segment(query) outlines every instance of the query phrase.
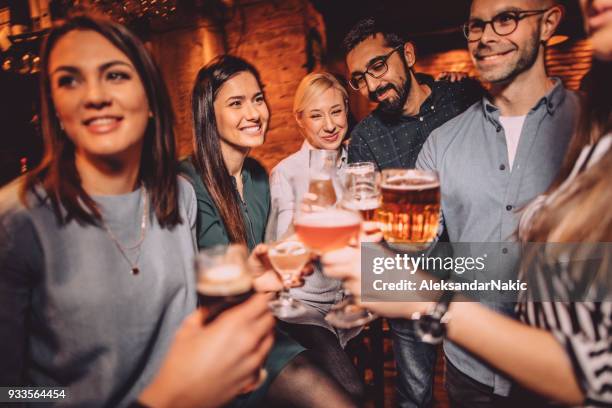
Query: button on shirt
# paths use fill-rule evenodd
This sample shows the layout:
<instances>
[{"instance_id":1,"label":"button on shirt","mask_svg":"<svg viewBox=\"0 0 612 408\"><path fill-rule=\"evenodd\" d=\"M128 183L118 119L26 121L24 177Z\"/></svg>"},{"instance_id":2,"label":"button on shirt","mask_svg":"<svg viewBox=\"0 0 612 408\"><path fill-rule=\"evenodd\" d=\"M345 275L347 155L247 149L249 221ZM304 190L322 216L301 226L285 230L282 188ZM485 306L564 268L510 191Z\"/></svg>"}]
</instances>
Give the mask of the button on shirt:
<instances>
[{"instance_id":1,"label":"button on shirt","mask_svg":"<svg viewBox=\"0 0 612 408\"><path fill-rule=\"evenodd\" d=\"M579 110L579 101L576 94L565 89L559 80L555 78L555 85L529 112L525 118L512 168L508 160L508 153L504 129L499 120L500 110L485 98L458 116L434 131L425 143L416 163L417 168L438 170L441 186L443 215L450 242L512 242L520 216L516 209L521 208L548 188L559 170L575 125L575 120ZM508 381L452 343L446 342L444 347L446 355L453 364L467 375L480 382L494 388L496 394L507 395L510 387ZM507 248L502 243L499 270L503 275L516 277L520 254L509 244Z\"/></svg>"},{"instance_id":2,"label":"button on shirt","mask_svg":"<svg viewBox=\"0 0 612 408\"><path fill-rule=\"evenodd\" d=\"M432 91L430 95L421 106L420 111L417 116L401 116L397 118L392 118L384 114L378 109L374 111L358 124L351 134L348 159L350 163L364 161L374 162L380 170L387 168L413 168L416 160L423 144L432 131L464 111L483 96L484 91L478 82L471 79L466 79L452 83L448 81L434 81L432 77L424 74L416 74L416 78L419 83L427 85Z\"/></svg>"}]
</instances>

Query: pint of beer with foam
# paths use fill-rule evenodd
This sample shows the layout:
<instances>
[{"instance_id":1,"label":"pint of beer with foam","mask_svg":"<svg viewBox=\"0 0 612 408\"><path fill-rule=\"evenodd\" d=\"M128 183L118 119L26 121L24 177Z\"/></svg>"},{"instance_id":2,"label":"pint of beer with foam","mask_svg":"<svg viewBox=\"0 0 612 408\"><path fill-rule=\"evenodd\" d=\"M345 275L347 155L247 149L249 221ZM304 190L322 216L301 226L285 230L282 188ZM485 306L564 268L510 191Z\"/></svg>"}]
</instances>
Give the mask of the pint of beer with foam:
<instances>
[{"instance_id":1,"label":"pint of beer with foam","mask_svg":"<svg viewBox=\"0 0 612 408\"><path fill-rule=\"evenodd\" d=\"M381 205L377 211L377 218L383 233L384 238L387 242L402 244L425 244L433 242L438 232L440 220L440 202L441 198L439 177L436 172L410 169L387 169L382 172L381 186L382 198Z\"/></svg>"}]
</instances>

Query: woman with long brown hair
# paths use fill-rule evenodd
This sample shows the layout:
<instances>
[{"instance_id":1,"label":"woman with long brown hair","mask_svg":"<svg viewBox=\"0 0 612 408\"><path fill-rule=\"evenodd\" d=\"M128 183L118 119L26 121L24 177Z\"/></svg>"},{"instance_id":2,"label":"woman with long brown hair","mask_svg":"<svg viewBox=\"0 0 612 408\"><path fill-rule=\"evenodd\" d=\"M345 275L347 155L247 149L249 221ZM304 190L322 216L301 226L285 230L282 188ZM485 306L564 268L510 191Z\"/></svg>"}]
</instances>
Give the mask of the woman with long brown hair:
<instances>
[{"instance_id":1,"label":"woman with long brown hair","mask_svg":"<svg viewBox=\"0 0 612 408\"><path fill-rule=\"evenodd\" d=\"M193 157L182 162L182 168L194 185L198 202L197 236L199 248L236 243L246 244L253 252L251 259L265 257L266 247L262 244L270 208L270 191L266 170L255 160L248 157L250 150L263 144L269 120L269 112L264 96L259 73L252 65L240 58L228 54L215 59L201 69L197 76L192 97L195 137L195 147ZM241 402L249 406L255 406L264 402L269 405L307 407L352 406L350 398L330 376L316 367L304 349L282 332L277 330L276 341L265 364L269 376L265 383L255 391L243 397Z\"/></svg>"},{"instance_id":2,"label":"woman with long brown hair","mask_svg":"<svg viewBox=\"0 0 612 408\"><path fill-rule=\"evenodd\" d=\"M203 325L203 314L195 310L195 286L191 262L195 255L194 236L196 201L193 189L177 172L170 105L158 70L141 42L122 25L97 17L77 15L50 31L41 51L42 127L46 150L42 165L0 191L0 386L63 387L66 394L53 402L56 406L126 407L138 398L143 403L158 406L219 406L250 386L272 342L273 320L261 295L220 316L213 324Z\"/></svg>"},{"instance_id":3,"label":"woman with long brown hair","mask_svg":"<svg viewBox=\"0 0 612 408\"><path fill-rule=\"evenodd\" d=\"M612 191L612 83L609 78L612 67L612 20L610 11L612 4L609 0L580 0L594 53L593 65L589 76L579 125L559 176L548 192L529 205L522 216L519 234L523 241L537 249L546 242L546 256L532 250L526 252L522 265L523 280L529 283L527 293L518 300L517 311L521 322L502 315L475 302L453 301L449 304L449 294L436 305L438 324L443 317L448 323L438 333L468 350L514 379L519 385L538 394L534 395L520 389L514 391L514 406L542 407L560 404L575 406L611 406L612 402L612 299L611 291ZM325 273L344 279L351 290L360 291L360 267L354 263L355 250L346 249L324 257ZM388 302L368 303L367 307L384 315L411 318L415 312L428 316L435 304L414 302L396 303ZM575 292L582 297L576 301L566 295L577 288L588 288L590 291Z\"/></svg>"}]
</instances>

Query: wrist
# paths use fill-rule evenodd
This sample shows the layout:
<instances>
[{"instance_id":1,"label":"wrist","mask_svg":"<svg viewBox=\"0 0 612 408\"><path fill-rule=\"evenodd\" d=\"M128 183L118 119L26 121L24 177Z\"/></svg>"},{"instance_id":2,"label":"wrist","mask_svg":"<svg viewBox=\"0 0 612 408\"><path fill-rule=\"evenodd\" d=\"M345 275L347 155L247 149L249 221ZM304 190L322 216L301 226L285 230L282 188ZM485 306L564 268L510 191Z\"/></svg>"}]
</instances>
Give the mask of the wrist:
<instances>
[{"instance_id":1,"label":"wrist","mask_svg":"<svg viewBox=\"0 0 612 408\"><path fill-rule=\"evenodd\" d=\"M412 320L416 313L420 315L425 315L435 306L435 302L409 302L410 307L404 309L405 311L402 317L408 320Z\"/></svg>"},{"instance_id":2,"label":"wrist","mask_svg":"<svg viewBox=\"0 0 612 408\"><path fill-rule=\"evenodd\" d=\"M447 336L447 326L450 320L449 307L455 295L455 291L445 291L437 302L430 305L425 312L419 311L415 312L411 317L414 323L415 332L422 342L433 344L437 344L443 341Z\"/></svg>"},{"instance_id":3,"label":"wrist","mask_svg":"<svg viewBox=\"0 0 612 408\"><path fill-rule=\"evenodd\" d=\"M463 316L470 316L469 309L473 303L469 301L453 301L449 306L448 313L451 317L447 325L447 338L451 340L456 340L459 329L462 325L461 320Z\"/></svg>"}]
</instances>

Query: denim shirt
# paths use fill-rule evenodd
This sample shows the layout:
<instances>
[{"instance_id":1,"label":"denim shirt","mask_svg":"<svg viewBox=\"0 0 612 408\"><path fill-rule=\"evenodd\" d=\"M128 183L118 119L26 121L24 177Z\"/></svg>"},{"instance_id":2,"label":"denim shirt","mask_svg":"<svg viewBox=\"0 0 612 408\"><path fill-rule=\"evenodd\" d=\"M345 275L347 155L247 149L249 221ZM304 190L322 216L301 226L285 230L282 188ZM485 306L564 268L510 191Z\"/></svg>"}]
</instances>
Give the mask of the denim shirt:
<instances>
[{"instance_id":1,"label":"denim shirt","mask_svg":"<svg viewBox=\"0 0 612 408\"><path fill-rule=\"evenodd\" d=\"M579 112L579 99L575 93L565 89L559 79L554 86L526 115L512 169L509 165L505 133L499 120L500 110L486 98L474 104L463 113L434 131L426 141L416 163L417 168L436 170L439 174L441 186L443 215L450 242L501 242L498 270L505 276L516 278L520 255L514 248L508 249L502 243L514 241L520 215L519 210L547 189L557 175L575 127L575 120ZM445 342L444 349L449 360L461 371L479 382L492 387L497 395L509 395L510 383L496 371L451 342ZM513 305L487 304L492 308L511 315Z\"/></svg>"}]
</instances>

